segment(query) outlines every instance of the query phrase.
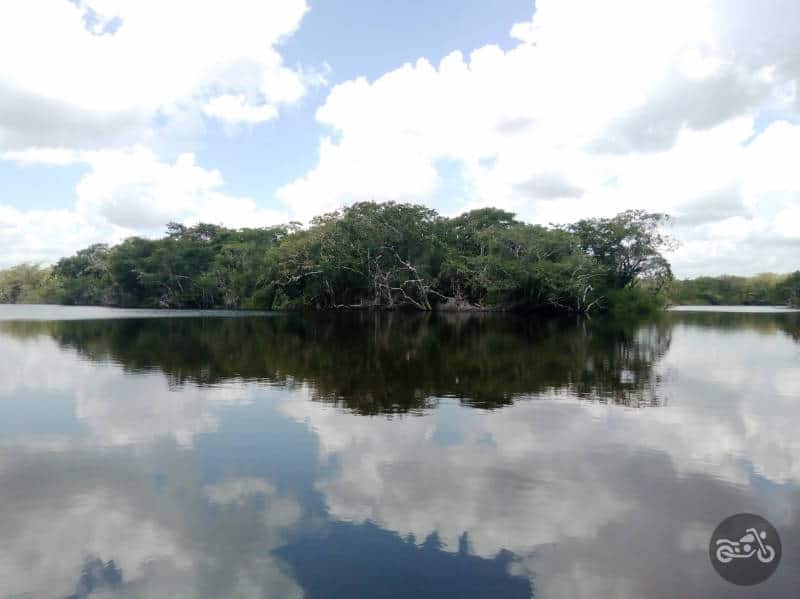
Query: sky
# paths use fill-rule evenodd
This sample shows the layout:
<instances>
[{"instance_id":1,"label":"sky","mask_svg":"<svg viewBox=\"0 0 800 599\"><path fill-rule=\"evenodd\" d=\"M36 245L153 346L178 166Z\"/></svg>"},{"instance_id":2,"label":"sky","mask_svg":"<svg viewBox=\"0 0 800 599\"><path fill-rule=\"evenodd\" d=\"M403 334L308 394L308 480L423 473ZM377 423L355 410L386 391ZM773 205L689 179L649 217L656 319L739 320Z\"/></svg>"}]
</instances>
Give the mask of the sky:
<instances>
[{"instance_id":1,"label":"sky","mask_svg":"<svg viewBox=\"0 0 800 599\"><path fill-rule=\"evenodd\" d=\"M411 202L431 206L447 217L482 206L502 207L535 224L564 223L640 208L672 215L668 231L680 244L668 255L677 276L787 272L800 268L800 4L795 0L448 0L231 0L223 3L143 0L11 0L0 3L0 268L22 262L50 263L94 242L114 243L132 235L159 237L169 221L249 227L299 221L363 200Z\"/></svg>"}]
</instances>

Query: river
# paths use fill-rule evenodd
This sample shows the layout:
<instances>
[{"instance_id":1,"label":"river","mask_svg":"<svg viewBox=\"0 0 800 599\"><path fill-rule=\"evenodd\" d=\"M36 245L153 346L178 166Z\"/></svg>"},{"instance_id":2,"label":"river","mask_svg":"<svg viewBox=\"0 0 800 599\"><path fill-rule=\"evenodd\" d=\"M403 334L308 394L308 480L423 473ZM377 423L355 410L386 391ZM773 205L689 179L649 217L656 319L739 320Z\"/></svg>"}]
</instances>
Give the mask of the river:
<instances>
[{"instance_id":1,"label":"river","mask_svg":"<svg viewBox=\"0 0 800 599\"><path fill-rule=\"evenodd\" d=\"M157 597L218 598L240 597L379 598L383 597L692 598L797 596L800 571L800 312L738 309L672 311L639 323L619 323L600 318L525 319L506 315L367 314L323 315L135 311L34 306L0 306L0 597ZM755 588L734 586L719 577L709 562L709 539L718 523L739 511L767 517L781 535L783 557L774 575Z\"/></svg>"}]
</instances>

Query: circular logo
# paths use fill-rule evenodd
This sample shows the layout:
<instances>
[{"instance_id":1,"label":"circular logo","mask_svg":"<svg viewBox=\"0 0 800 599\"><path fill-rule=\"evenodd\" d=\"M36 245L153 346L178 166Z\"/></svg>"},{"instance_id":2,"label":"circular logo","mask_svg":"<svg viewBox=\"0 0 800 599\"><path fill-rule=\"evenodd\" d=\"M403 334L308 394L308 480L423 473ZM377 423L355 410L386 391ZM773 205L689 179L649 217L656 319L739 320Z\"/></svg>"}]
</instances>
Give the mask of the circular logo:
<instances>
[{"instance_id":1,"label":"circular logo","mask_svg":"<svg viewBox=\"0 0 800 599\"><path fill-rule=\"evenodd\" d=\"M721 577L734 584L748 586L763 582L774 573L780 562L782 549L780 539L776 529L763 517L748 513L741 513L729 517L719 524L712 535L709 545L709 552L712 565Z\"/></svg>"}]
</instances>

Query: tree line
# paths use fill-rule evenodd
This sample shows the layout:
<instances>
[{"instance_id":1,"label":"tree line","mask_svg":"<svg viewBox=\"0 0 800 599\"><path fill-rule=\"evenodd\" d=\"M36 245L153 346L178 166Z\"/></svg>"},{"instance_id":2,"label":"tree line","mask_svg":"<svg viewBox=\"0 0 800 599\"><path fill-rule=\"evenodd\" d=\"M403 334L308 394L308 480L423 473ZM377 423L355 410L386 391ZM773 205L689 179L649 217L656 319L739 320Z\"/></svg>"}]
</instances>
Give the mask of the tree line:
<instances>
[{"instance_id":1,"label":"tree line","mask_svg":"<svg viewBox=\"0 0 800 599\"><path fill-rule=\"evenodd\" d=\"M668 216L631 209L612 218L585 219L573 224L546 227L524 223L507 211L485 207L449 219L426 207L412 204L363 202L315 218L307 229L297 223L263 228L230 229L208 223L189 226L170 222L162 239L132 237L116 245L94 244L46 268L23 264L0 273L0 301L131 307L263 309L399 309L434 310L510 309L585 312L613 309L626 311L651 308L664 301L673 274L662 253L672 241L660 231Z\"/></svg>"},{"instance_id":2,"label":"tree line","mask_svg":"<svg viewBox=\"0 0 800 599\"><path fill-rule=\"evenodd\" d=\"M673 282L670 288L669 296L672 303L691 305L781 305L800 306L800 270L790 274L781 275L770 273L764 273L750 277L733 276L701 277Z\"/></svg>"}]
</instances>

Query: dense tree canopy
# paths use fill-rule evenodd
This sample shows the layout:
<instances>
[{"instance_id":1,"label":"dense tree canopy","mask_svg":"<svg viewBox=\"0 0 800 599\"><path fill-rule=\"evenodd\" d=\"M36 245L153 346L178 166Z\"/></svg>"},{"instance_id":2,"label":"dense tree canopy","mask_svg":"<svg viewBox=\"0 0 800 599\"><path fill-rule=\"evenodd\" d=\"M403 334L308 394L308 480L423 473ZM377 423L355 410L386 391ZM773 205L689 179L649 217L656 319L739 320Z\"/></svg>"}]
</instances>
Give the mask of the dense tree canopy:
<instances>
[{"instance_id":1,"label":"dense tree canopy","mask_svg":"<svg viewBox=\"0 0 800 599\"><path fill-rule=\"evenodd\" d=\"M577 236L585 253L595 258L602 268L608 285L614 288L621 288L631 285L635 285L640 277L655 279L662 283L672 279L670 266L660 252L673 246L673 241L661 233L660 228L668 219L668 215L657 213L648 213L642 210L629 210L619 214L612 218L583 220L564 228Z\"/></svg>"},{"instance_id":2,"label":"dense tree canopy","mask_svg":"<svg viewBox=\"0 0 800 599\"><path fill-rule=\"evenodd\" d=\"M519 221L509 212L493 208L477 209L454 218L443 218L430 208L409 204L364 202L315 218L307 229L293 224L266 228L233 230L205 223L190 227L170 222L165 238L155 240L132 237L115 246L93 245L37 274L48 287L37 300L74 304L158 307L301 309L359 308L390 309L544 309L581 312L606 308L622 291L641 303L654 303L659 291L673 276L661 252L670 242L658 231L666 216L631 210L610 219L590 219L566 226L548 228ZM5 294L4 301L16 301L19 295Z\"/></svg>"},{"instance_id":3,"label":"dense tree canopy","mask_svg":"<svg viewBox=\"0 0 800 599\"><path fill-rule=\"evenodd\" d=\"M39 303L47 301L54 295L52 272L50 268L41 268L36 265L28 264L22 264L0 272L0 303Z\"/></svg>"}]
</instances>

